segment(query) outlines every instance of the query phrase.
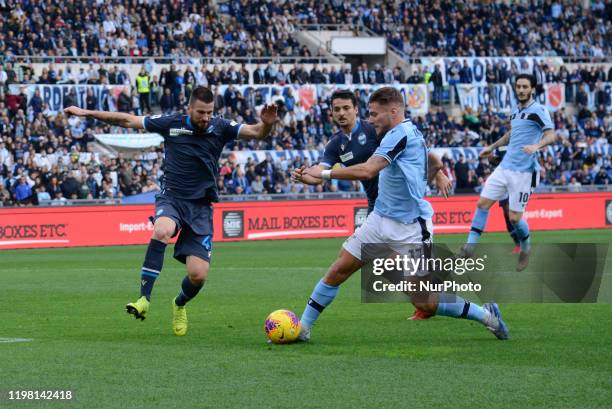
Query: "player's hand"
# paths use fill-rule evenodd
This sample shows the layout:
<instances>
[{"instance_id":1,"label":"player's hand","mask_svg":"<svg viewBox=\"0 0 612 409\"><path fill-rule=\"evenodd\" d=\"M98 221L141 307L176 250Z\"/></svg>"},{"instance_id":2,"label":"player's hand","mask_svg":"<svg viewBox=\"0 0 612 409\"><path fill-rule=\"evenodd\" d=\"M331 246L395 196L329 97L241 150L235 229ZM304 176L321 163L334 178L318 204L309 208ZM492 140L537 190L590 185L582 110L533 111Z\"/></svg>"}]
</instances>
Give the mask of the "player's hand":
<instances>
[{"instance_id":1,"label":"player's hand","mask_svg":"<svg viewBox=\"0 0 612 409\"><path fill-rule=\"evenodd\" d=\"M85 117L88 115L88 111L75 106L71 106L69 107L64 109L64 113L81 117Z\"/></svg>"},{"instance_id":2,"label":"player's hand","mask_svg":"<svg viewBox=\"0 0 612 409\"><path fill-rule=\"evenodd\" d=\"M278 120L277 113L277 108L276 104L271 104L269 105L265 105L261 112L260 116L263 123L267 125L272 125Z\"/></svg>"},{"instance_id":3,"label":"player's hand","mask_svg":"<svg viewBox=\"0 0 612 409\"><path fill-rule=\"evenodd\" d=\"M452 183L448 177L441 171L438 171L435 177L434 182L437 189L444 197L446 199L447 199L452 189Z\"/></svg>"},{"instance_id":4,"label":"player's hand","mask_svg":"<svg viewBox=\"0 0 612 409\"><path fill-rule=\"evenodd\" d=\"M307 175L315 178L322 179L322 169L318 166L313 166L306 169L304 169L302 173L305 175Z\"/></svg>"},{"instance_id":5,"label":"player's hand","mask_svg":"<svg viewBox=\"0 0 612 409\"><path fill-rule=\"evenodd\" d=\"M481 158L485 158L489 156L493 151L490 146L486 146L488 147L484 147L480 152L479 157Z\"/></svg>"},{"instance_id":6,"label":"player's hand","mask_svg":"<svg viewBox=\"0 0 612 409\"><path fill-rule=\"evenodd\" d=\"M291 174L291 181L295 183L304 183L303 178L303 172L306 166L302 166L302 167L294 169Z\"/></svg>"},{"instance_id":7,"label":"player's hand","mask_svg":"<svg viewBox=\"0 0 612 409\"><path fill-rule=\"evenodd\" d=\"M536 144L532 144L534 145L525 145L522 149L526 154L531 155L535 153L536 153L539 148L540 147Z\"/></svg>"}]
</instances>

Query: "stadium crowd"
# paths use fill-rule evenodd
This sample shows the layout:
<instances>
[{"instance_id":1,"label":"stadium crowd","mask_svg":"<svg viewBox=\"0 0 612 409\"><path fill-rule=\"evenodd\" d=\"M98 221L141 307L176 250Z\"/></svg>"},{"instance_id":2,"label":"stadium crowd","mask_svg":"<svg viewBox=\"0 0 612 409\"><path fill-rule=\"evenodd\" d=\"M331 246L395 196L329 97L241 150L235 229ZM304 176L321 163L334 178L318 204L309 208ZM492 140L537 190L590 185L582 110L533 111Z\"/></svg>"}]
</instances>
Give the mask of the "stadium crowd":
<instances>
[{"instance_id":1,"label":"stadium crowd","mask_svg":"<svg viewBox=\"0 0 612 409\"><path fill-rule=\"evenodd\" d=\"M300 24L340 24L353 28L362 25L379 34L386 35L390 44L412 58L424 55L484 56L547 55L604 57L610 54L610 46L605 37L610 30L609 3L599 0L591 2L590 8L584 9L579 2L563 2L556 0L521 2L458 2L446 0L392 1L304 1L234 0L226 3L161 0L116 3L99 0L79 0L64 4L43 0L2 0L0 4L0 55L71 56L112 57L118 62L141 56L168 57L187 62L198 57L231 57L310 56L311 52L296 41L293 34Z\"/></svg>"},{"instance_id":2,"label":"stadium crowd","mask_svg":"<svg viewBox=\"0 0 612 409\"><path fill-rule=\"evenodd\" d=\"M399 66L384 68L377 64L370 68L365 64L357 65L354 70L322 67L316 64L307 70L303 64L297 64L286 70L281 66L270 63L256 66L251 75L245 65L232 65L222 68L216 65L187 66L181 70L175 63L161 69L160 75L149 75L152 65L146 62L135 80L131 78L123 65L97 65L81 66L78 70L68 65L64 70L51 63L35 76L32 64L15 64L8 62L0 66L0 88L15 84L25 85L34 84L57 84L124 85L129 89L118 98L119 111L151 112L152 108L158 107L164 113L179 109L190 96L190 91L196 86L212 86L224 84L242 85L251 83L256 84L400 84L432 83L433 89L433 104L440 104L444 88L439 67L416 66L411 73L404 72ZM604 65L576 65L572 70L563 65L555 68L542 63L533 67L533 72L540 84L561 83L565 84L565 97L567 102L586 105L588 100L588 90L594 90L596 105L608 106L610 95L603 90L603 82L612 82L612 67L606 72ZM512 83L518 72L514 66L510 71L499 65L487 65L486 72L487 84ZM462 67L458 62L448 72L449 85L472 83L472 72L465 62ZM146 95L141 96L137 80L141 75L146 81ZM96 102L92 95L88 109L108 109L92 106Z\"/></svg>"},{"instance_id":3,"label":"stadium crowd","mask_svg":"<svg viewBox=\"0 0 612 409\"><path fill-rule=\"evenodd\" d=\"M1 93L0 100L0 202L4 205L26 205L43 201L82 198L120 198L124 196L159 190L162 176L163 147L151 148L148 152L135 155L123 155L113 158L92 152L93 133L115 133L124 131L105 124L73 117L67 118L60 112L52 112L37 95L28 101L25 96ZM612 173L610 156L591 153L591 148L607 148L612 139L612 117L602 104L593 113L583 104L576 115L568 115L564 108L553 114L557 130L563 141L553 152L544 151L541 156L542 170L541 183L547 185L609 184ZM279 122L270 138L264 141L236 142L227 148L234 151L247 150L324 149L326 142L337 130L331 119L330 101L323 99L306 111L290 92L274 98L279 108ZM305 191L353 191L361 189L359 184L339 181L314 187L291 183L289 177L292 168L310 164L307 160L275 161L270 157L260 163L250 161L242 166L230 158L221 159L218 186L221 194L297 193ZM427 115L412 117L432 147L477 147L496 141L507 129L507 116L491 111L473 112L467 109L461 117L449 117L443 107L433 107ZM462 157L456 161L447 156L443 158L446 173L455 183L457 192L477 191L493 167L486 161L469 161ZM216 94L218 113L230 119L252 123L256 120L255 107L237 91L230 87L224 95ZM367 92L359 92L360 114L366 116Z\"/></svg>"},{"instance_id":4,"label":"stadium crowd","mask_svg":"<svg viewBox=\"0 0 612 409\"><path fill-rule=\"evenodd\" d=\"M523 56L528 55L605 57L610 55L610 43L605 39L611 27L609 2L601 0L592 1L590 9L583 9L579 2L564 2L557 0L518 2L459 2L448 0L419 0L397 2L377 0L364 2L346 1L294 2L286 3L290 14L296 16L298 23L319 24L344 24L351 26L362 24L376 33L387 36L389 43L409 57L450 55L455 56ZM273 7L274 2L244 0L232 2L235 10L245 9L251 12Z\"/></svg>"}]
</instances>

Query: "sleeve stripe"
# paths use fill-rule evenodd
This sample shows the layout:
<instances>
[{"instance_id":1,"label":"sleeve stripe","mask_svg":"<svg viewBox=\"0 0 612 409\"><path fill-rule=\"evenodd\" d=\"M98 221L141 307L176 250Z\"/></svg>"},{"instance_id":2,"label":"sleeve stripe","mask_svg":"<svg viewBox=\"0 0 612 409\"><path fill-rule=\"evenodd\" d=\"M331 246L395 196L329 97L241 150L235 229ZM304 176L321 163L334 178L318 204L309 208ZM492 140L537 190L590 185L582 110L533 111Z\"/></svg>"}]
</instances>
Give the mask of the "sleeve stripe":
<instances>
[{"instance_id":1,"label":"sleeve stripe","mask_svg":"<svg viewBox=\"0 0 612 409\"><path fill-rule=\"evenodd\" d=\"M329 167L327 168L331 168L333 166L325 162L320 161L322 162L319 162L319 165Z\"/></svg>"},{"instance_id":2,"label":"sleeve stripe","mask_svg":"<svg viewBox=\"0 0 612 409\"><path fill-rule=\"evenodd\" d=\"M146 116L143 116L142 125L145 130L147 130L146 124L147 118Z\"/></svg>"},{"instance_id":3,"label":"sleeve stripe","mask_svg":"<svg viewBox=\"0 0 612 409\"><path fill-rule=\"evenodd\" d=\"M378 153L376 152L372 155L374 156L378 156L382 157L388 161L390 163L392 163L393 160L387 155L383 153Z\"/></svg>"},{"instance_id":4,"label":"sleeve stripe","mask_svg":"<svg viewBox=\"0 0 612 409\"><path fill-rule=\"evenodd\" d=\"M530 113L527 117L526 119L529 120L536 122L542 129L544 127L544 123L537 113Z\"/></svg>"},{"instance_id":5,"label":"sleeve stripe","mask_svg":"<svg viewBox=\"0 0 612 409\"><path fill-rule=\"evenodd\" d=\"M406 148L407 142L407 136L404 136L404 137L400 139L393 149L387 152L388 157L392 160L393 160Z\"/></svg>"},{"instance_id":6,"label":"sleeve stripe","mask_svg":"<svg viewBox=\"0 0 612 409\"><path fill-rule=\"evenodd\" d=\"M236 135L236 139L238 139L239 138L241 129L244 125L245 124L240 124L238 127Z\"/></svg>"}]
</instances>

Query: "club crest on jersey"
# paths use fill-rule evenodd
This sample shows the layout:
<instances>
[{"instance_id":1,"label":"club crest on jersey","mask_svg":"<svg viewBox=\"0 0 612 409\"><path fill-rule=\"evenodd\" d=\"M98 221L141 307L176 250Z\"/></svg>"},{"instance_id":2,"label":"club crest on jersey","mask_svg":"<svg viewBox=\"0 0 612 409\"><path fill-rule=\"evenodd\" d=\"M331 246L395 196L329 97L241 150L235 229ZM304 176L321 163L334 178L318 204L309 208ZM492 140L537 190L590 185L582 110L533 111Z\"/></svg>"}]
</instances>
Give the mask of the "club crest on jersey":
<instances>
[{"instance_id":1,"label":"club crest on jersey","mask_svg":"<svg viewBox=\"0 0 612 409\"><path fill-rule=\"evenodd\" d=\"M358 141L360 145L365 145L367 139L365 134L364 133L360 133L358 137Z\"/></svg>"},{"instance_id":2,"label":"club crest on jersey","mask_svg":"<svg viewBox=\"0 0 612 409\"><path fill-rule=\"evenodd\" d=\"M194 131L183 128L172 128L169 130L169 134L170 136L187 135L193 135L193 132Z\"/></svg>"}]
</instances>

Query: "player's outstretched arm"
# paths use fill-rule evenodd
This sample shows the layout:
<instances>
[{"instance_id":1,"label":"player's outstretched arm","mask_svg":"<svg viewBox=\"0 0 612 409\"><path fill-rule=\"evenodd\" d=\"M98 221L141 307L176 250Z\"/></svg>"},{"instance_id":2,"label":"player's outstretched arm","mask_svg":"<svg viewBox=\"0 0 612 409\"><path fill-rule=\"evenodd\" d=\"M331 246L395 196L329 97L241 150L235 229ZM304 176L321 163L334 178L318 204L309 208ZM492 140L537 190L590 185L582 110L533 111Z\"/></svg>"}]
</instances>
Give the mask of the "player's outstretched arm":
<instances>
[{"instance_id":1,"label":"player's outstretched arm","mask_svg":"<svg viewBox=\"0 0 612 409\"><path fill-rule=\"evenodd\" d=\"M531 145L525 145L522 149L525 153L530 154L534 154L538 150L544 147L554 143L557 141L557 137L553 129L549 129L543 132L543 136L539 143Z\"/></svg>"},{"instance_id":2,"label":"player's outstretched arm","mask_svg":"<svg viewBox=\"0 0 612 409\"><path fill-rule=\"evenodd\" d=\"M293 182L297 182L306 184L311 185L315 185L323 183L325 181L321 178L317 178L305 173L304 174L305 166L301 166L303 167L293 170L291 175L291 179ZM329 169L328 167L320 164L315 166L317 166L323 170Z\"/></svg>"},{"instance_id":3,"label":"player's outstretched arm","mask_svg":"<svg viewBox=\"0 0 612 409\"><path fill-rule=\"evenodd\" d=\"M270 105L266 105L262 110L260 116L261 120L257 124L251 125L246 124L240 127L239 138L244 139L263 139L268 136L273 126L278 119L277 114L277 107L274 103Z\"/></svg>"},{"instance_id":4,"label":"player's outstretched arm","mask_svg":"<svg viewBox=\"0 0 612 409\"><path fill-rule=\"evenodd\" d=\"M304 170L303 173L317 178L328 179L355 180L368 180L378 175L380 171L390 164L384 157L378 155L374 155L369 158L367 162L343 168L327 170L323 170L318 166L314 166Z\"/></svg>"},{"instance_id":5,"label":"player's outstretched arm","mask_svg":"<svg viewBox=\"0 0 612 409\"><path fill-rule=\"evenodd\" d=\"M509 130L508 132L494 143L488 146L483 148L480 153L479 156L483 158L488 156L496 149L501 146L505 146L509 144L511 133Z\"/></svg>"},{"instance_id":6,"label":"player's outstretched arm","mask_svg":"<svg viewBox=\"0 0 612 409\"><path fill-rule=\"evenodd\" d=\"M64 109L64 113L81 117L91 117L109 124L126 128L140 129L144 129L144 123L143 125L144 117L142 116L137 116L125 113L87 110L74 106Z\"/></svg>"}]
</instances>

